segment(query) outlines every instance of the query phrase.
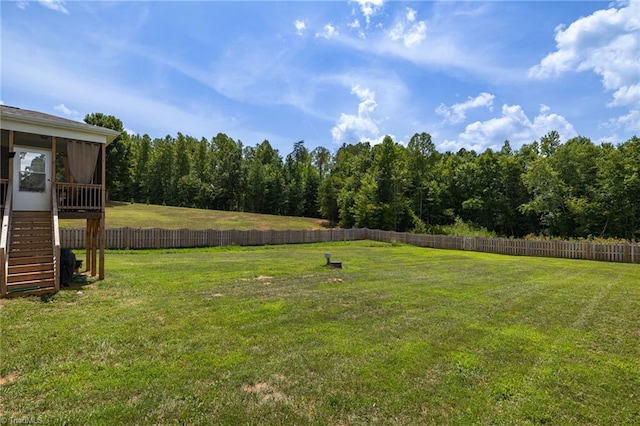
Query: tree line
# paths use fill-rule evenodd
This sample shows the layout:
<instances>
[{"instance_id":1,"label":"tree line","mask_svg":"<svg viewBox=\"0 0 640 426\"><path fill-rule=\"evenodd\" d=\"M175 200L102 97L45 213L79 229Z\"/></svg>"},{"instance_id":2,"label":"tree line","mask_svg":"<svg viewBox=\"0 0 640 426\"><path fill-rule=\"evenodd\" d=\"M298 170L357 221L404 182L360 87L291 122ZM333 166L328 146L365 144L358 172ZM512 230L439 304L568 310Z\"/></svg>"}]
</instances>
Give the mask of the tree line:
<instances>
[{"instance_id":1,"label":"tree line","mask_svg":"<svg viewBox=\"0 0 640 426\"><path fill-rule=\"evenodd\" d=\"M621 144L596 144L586 137L576 137L562 143L557 132L553 132L514 151L507 140L499 151L488 149L481 153L464 149L454 152L438 152L429 133L415 134L405 146L388 136L378 145L362 142L341 145L334 153L322 146L309 151L302 141L294 143L292 151L284 157L266 140L254 146L246 146L223 133L208 139L181 134L152 139L147 135L132 135L125 132L107 148L107 188L110 199L165 205L295 216L322 217L339 226L402 231L424 232L461 220L504 236L545 235L567 238L586 238L591 237L640 239L640 139L636 136ZM95 112L85 117L85 122L123 131L122 122L114 117Z\"/></svg>"}]
</instances>

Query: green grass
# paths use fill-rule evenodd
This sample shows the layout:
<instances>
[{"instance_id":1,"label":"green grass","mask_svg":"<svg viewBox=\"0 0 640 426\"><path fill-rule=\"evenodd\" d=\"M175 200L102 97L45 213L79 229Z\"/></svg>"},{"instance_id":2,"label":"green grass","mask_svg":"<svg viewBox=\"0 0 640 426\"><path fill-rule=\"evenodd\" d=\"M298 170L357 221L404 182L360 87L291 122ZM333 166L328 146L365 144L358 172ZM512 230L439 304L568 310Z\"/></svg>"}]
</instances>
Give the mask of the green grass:
<instances>
[{"instance_id":1,"label":"green grass","mask_svg":"<svg viewBox=\"0 0 640 426\"><path fill-rule=\"evenodd\" d=\"M107 253L107 279L84 287L65 290L50 299L29 298L0 300L1 333L0 338L0 419L36 417L45 424L373 424L573 424L640 424L640 265L503 256L468 252L435 250L365 241L352 243ZM328 251L345 265L343 270L325 269L323 254Z\"/></svg>"},{"instance_id":2,"label":"green grass","mask_svg":"<svg viewBox=\"0 0 640 426\"><path fill-rule=\"evenodd\" d=\"M326 228L328 223L324 220L320 219L271 215L186 208L132 203L111 203L106 209L106 227L111 228L127 227L140 228L153 228L176 229L184 228L195 229L225 229L248 230L301 230ZM74 220L62 220L59 224L63 227L84 227L84 221Z\"/></svg>"}]
</instances>

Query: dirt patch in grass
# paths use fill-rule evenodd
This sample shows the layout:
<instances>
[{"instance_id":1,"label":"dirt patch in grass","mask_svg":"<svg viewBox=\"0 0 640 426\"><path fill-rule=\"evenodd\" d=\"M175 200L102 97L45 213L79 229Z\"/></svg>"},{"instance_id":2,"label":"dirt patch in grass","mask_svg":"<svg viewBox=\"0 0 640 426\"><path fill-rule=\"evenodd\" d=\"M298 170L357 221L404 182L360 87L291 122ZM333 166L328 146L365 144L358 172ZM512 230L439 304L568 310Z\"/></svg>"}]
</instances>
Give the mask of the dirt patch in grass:
<instances>
[{"instance_id":1,"label":"dirt patch in grass","mask_svg":"<svg viewBox=\"0 0 640 426\"><path fill-rule=\"evenodd\" d=\"M256 276L256 280L261 281L269 281L273 279L273 277L272 276L260 275L257 278Z\"/></svg>"},{"instance_id":2,"label":"dirt patch in grass","mask_svg":"<svg viewBox=\"0 0 640 426\"><path fill-rule=\"evenodd\" d=\"M242 388L245 392L253 394L261 393L265 392L269 392L273 390L273 388L269 383L263 382L258 382L254 384L243 384Z\"/></svg>"},{"instance_id":3,"label":"dirt patch in grass","mask_svg":"<svg viewBox=\"0 0 640 426\"><path fill-rule=\"evenodd\" d=\"M251 281L255 281L266 282L266 281L270 282L275 277L264 275L259 275L259 276L251 278L241 278L240 281L246 282Z\"/></svg>"},{"instance_id":4,"label":"dirt patch in grass","mask_svg":"<svg viewBox=\"0 0 640 426\"><path fill-rule=\"evenodd\" d=\"M19 376L17 372L11 372L4 376L0 376L0 386L3 386L11 384L17 380Z\"/></svg>"},{"instance_id":5,"label":"dirt patch in grass","mask_svg":"<svg viewBox=\"0 0 640 426\"><path fill-rule=\"evenodd\" d=\"M249 394L256 395L259 399L260 403L264 403L270 401L281 401L285 399L285 395L281 392L277 390L274 386L269 383L265 382L259 382L252 384L242 384L242 390Z\"/></svg>"}]
</instances>

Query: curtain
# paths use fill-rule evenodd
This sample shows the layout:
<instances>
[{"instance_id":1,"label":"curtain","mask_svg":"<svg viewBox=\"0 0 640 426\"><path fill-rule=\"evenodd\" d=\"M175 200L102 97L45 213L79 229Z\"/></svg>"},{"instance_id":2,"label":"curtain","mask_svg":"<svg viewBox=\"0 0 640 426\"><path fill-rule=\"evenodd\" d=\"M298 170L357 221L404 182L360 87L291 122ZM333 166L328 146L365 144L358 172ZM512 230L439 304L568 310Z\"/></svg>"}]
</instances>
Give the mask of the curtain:
<instances>
[{"instance_id":1,"label":"curtain","mask_svg":"<svg viewBox=\"0 0 640 426\"><path fill-rule=\"evenodd\" d=\"M69 170L76 183L90 184L96 168L98 156L100 149L100 144L74 141L69 141L67 145L67 151Z\"/></svg>"}]
</instances>

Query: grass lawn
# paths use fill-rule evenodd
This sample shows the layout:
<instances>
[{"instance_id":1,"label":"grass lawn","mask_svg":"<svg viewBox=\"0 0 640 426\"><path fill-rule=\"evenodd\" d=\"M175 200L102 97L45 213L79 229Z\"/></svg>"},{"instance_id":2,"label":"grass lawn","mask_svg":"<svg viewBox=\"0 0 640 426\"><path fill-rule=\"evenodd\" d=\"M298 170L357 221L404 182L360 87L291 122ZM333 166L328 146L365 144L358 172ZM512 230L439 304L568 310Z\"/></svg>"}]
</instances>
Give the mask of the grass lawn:
<instances>
[{"instance_id":1,"label":"grass lawn","mask_svg":"<svg viewBox=\"0 0 640 426\"><path fill-rule=\"evenodd\" d=\"M178 229L182 228L199 229L226 229L249 230L293 230L326 229L327 221L320 219L221 211L132 203L113 202L106 207L106 227L111 228L124 227ZM61 220L60 225L64 227L85 227L85 221L77 220Z\"/></svg>"},{"instance_id":2,"label":"grass lawn","mask_svg":"<svg viewBox=\"0 0 640 426\"><path fill-rule=\"evenodd\" d=\"M366 241L350 243L107 253L107 280L62 292L48 300L25 298L0 301L0 420L33 418L47 424L373 424L595 424L640 424L640 265L503 256L479 253L428 249ZM325 269L323 254L328 251L345 265L343 270Z\"/></svg>"}]
</instances>

